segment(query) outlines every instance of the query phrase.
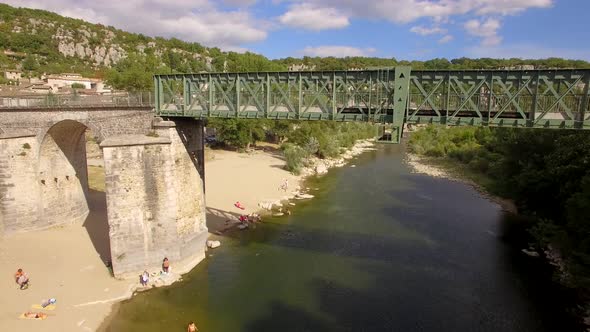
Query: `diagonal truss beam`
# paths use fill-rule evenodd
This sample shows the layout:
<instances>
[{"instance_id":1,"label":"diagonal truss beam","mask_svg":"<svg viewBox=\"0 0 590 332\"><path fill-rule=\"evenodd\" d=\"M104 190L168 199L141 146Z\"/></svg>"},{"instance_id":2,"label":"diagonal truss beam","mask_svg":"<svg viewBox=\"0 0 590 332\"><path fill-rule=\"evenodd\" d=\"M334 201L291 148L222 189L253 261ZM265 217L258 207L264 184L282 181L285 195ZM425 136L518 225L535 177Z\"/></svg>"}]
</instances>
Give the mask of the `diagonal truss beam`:
<instances>
[{"instance_id":1,"label":"diagonal truss beam","mask_svg":"<svg viewBox=\"0 0 590 332\"><path fill-rule=\"evenodd\" d=\"M416 95L416 104L408 97L403 119L399 119L400 112L393 112L400 104L393 99L396 83L395 67L375 70L341 71L182 74L158 75L154 77L156 111L159 116L180 117L230 117L350 121L380 121L412 123L438 123L452 125L466 125L590 129L590 69L516 70L436 70L410 71L408 95Z\"/></svg>"}]
</instances>

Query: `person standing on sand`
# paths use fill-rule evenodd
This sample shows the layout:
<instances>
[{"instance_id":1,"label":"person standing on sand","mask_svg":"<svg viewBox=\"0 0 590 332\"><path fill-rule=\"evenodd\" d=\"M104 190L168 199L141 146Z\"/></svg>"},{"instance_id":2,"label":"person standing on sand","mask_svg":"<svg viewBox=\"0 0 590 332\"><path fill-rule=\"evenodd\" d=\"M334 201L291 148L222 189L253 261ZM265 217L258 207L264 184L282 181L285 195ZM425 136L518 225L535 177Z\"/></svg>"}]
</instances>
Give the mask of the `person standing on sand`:
<instances>
[{"instance_id":1,"label":"person standing on sand","mask_svg":"<svg viewBox=\"0 0 590 332\"><path fill-rule=\"evenodd\" d=\"M28 286L29 279L27 275L22 269L23 268L19 268L15 274L15 282L19 285L21 290L26 289Z\"/></svg>"},{"instance_id":2,"label":"person standing on sand","mask_svg":"<svg viewBox=\"0 0 590 332\"><path fill-rule=\"evenodd\" d=\"M288 189L288 179L284 179L283 183L281 184L280 189L284 191L285 193Z\"/></svg>"},{"instance_id":3,"label":"person standing on sand","mask_svg":"<svg viewBox=\"0 0 590 332\"><path fill-rule=\"evenodd\" d=\"M198 331L198 329L195 324L195 323L191 321L188 326L187 328L187 332L194 332Z\"/></svg>"},{"instance_id":4,"label":"person standing on sand","mask_svg":"<svg viewBox=\"0 0 590 332\"><path fill-rule=\"evenodd\" d=\"M169 274L170 268L170 264L168 258L164 258L163 262L162 267L163 272L167 274L168 272Z\"/></svg>"},{"instance_id":5,"label":"person standing on sand","mask_svg":"<svg viewBox=\"0 0 590 332\"><path fill-rule=\"evenodd\" d=\"M149 273L146 271L145 270L141 276L141 282L142 286L146 287L148 285L149 279Z\"/></svg>"}]
</instances>

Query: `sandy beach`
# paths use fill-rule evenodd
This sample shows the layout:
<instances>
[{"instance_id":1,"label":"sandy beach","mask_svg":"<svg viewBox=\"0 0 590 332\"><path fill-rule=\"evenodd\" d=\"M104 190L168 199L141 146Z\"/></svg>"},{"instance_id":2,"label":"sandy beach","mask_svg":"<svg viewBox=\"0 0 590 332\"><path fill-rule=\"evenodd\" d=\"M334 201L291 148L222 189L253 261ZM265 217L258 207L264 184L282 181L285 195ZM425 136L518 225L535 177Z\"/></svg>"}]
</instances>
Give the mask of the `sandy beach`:
<instances>
[{"instance_id":1,"label":"sandy beach","mask_svg":"<svg viewBox=\"0 0 590 332\"><path fill-rule=\"evenodd\" d=\"M207 161L205 175L205 182L207 213L207 224L210 233L221 231L231 225L227 220L237 220L240 214L247 214L257 212L261 210L259 203L276 201L285 198L297 188L302 177L294 175L283 169L285 163L281 156L277 153L257 150L250 153L241 154L228 151L216 150L213 159ZM289 186L286 192L279 189L285 178L288 182ZM245 209L241 210L233 205L239 201Z\"/></svg>"},{"instance_id":2,"label":"sandy beach","mask_svg":"<svg viewBox=\"0 0 590 332\"><path fill-rule=\"evenodd\" d=\"M105 196L101 191L91 191L91 213L83 225L69 225L38 232L19 234L0 240L0 290L4 298L0 303L0 331L95 331L110 312L113 304L131 296L138 284L137 280L115 280L104 263L109 260L108 232ZM206 192L208 225L210 233L224 229L230 224L224 221L237 218L241 213L250 213L260 210L258 203L266 200L275 201L280 199L287 194L278 188L286 178L289 182L289 193L296 187L301 177L295 176L284 170L282 157L276 153L259 151L243 154L227 151L215 151L206 165ZM42 321L19 319L21 313L32 310L31 306L48 298L57 298L56 310L46 311L50 317ZM30 278L31 286L25 290L20 290L12 277L18 268L23 268ZM240 210L233 205L238 200L245 206L245 210ZM223 241L222 237L211 233L212 238ZM100 161L93 160L92 165L101 165ZM91 172L96 172L98 167L91 167ZM94 181L91 185L101 187Z\"/></svg>"}]
</instances>

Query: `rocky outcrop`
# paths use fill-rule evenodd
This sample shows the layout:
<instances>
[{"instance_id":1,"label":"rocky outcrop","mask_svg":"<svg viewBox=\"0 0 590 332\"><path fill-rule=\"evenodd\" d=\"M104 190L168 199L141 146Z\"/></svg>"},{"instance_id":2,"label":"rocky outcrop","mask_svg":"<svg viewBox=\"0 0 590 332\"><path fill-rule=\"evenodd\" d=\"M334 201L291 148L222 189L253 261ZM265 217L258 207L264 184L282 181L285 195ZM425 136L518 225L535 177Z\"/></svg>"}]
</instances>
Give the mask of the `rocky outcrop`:
<instances>
[{"instance_id":1,"label":"rocky outcrop","mask_svg":"<svg viewBox=\"0 0 590 332\"><path fill-rule=\"evenodd\" d=\"M207 48L195 53L194 48L187 48L189 44L168 48L166 43L149 37L133 35L98 24L93 24L67 18L55 20L29 12L25 15L17 17L11 17L0 19L0 24L7 25L11 32L32 35L51 36L51 41L42 40L46 43L45 47L51 48L52 52L57 52L65 57L82 59L84 64L94 68L101 67L111 67L123 59L132 54L142 55L153 54L163 62L161 58L167 55L168 50L181 55L181 62L190 63L196 61L202 62L207 70L212 70L212 58L208 56ZM40 61L44 61L47 55L37 54ZM16 68L18 60L14 60L11 66Z\"/></svg>"},{"instance_id":2,"label":"rocky outcrop","mask_svg":"<svg viewBox=\"0 0 590 332\"><path fill-rule=\"evenodd\" d=\"M84 28L78 29L75 33L70 30L60 27L57 31L53 38L58 41L58 51L63 55L67 57L74 57L90 59L96 66L105 66L109 67L115 64L127 56L127 52L120 46L111 42L115 35L109 30L104 31L104 37L100 45L94 46L90 45L90 38L97 38L97 33L88 31ZM74 38L76 34L78 38Z\"/></svg>"}]
</instances>

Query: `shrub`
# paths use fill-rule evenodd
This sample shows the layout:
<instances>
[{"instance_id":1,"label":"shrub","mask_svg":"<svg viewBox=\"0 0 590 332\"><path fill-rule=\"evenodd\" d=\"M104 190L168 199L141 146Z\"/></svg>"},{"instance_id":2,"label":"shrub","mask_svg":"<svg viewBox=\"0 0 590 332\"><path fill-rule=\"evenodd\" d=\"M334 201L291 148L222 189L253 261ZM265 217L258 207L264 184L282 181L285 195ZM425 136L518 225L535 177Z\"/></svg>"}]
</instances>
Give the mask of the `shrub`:
<instances>
[{"instance_id":1,"label":"shrub","mask_svg":"<svg viewBox=\"0 0 590 332\"><path fill-rule=\"evenodd\" d=\"M284 148L284 154L286 162L286 169L298 175L308 155L306 151L302 148L296 145L290 144L286 144Z\"/></svg>"},{"instance_id":2,"label":"shrub","mask_svg":"<svg viewBox=\"0 0 590 332\"><path fill-rule=\"evenodd\" d=\"M312 155L317 153L320 147L320 144L318 140L314 137L309 137L308 141L307 142L303 147L309 155Z\"/></svg>"}]
</instances>

